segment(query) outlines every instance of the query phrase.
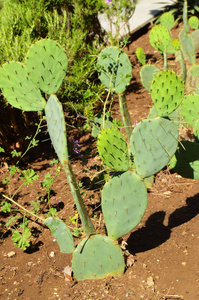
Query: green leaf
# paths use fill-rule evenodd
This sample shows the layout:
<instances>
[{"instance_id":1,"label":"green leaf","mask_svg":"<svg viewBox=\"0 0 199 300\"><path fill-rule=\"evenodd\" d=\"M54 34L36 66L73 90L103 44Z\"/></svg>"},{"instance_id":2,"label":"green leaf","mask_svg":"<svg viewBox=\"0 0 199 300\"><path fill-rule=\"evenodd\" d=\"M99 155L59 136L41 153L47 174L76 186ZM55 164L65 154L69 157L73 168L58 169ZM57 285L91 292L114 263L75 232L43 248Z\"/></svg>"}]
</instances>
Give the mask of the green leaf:
<instances>
[{"instance_id":1,"label":"green leaf","mask_svg":"<svg viewBox=\"0 0 199 300\"><path fill-rule=\"evenodd\" d=\"M28 227L24 228L23 232L19 232L18 230L15 230L11 238L14 243L15 246L23 250L25 250L30 246L29 239L31 235L30 229L31 228Z\"/></svg>"},{"instance_id":2,"label":"green leaf","mask_svg":"<svg viewBox=\"0 0 199 300\"><path fill-rule=\"evenodd\" d=\"M2 210L5 214L6 213L11 211L11 205L12 207L11 203L10 203L6 201L2 201L1 204L2 208L1 206L1 212Z\"/></svg>"},{"instance_id":3,"label":"green leaf","mask_svg":"<svg viewBox=\"0 0 199 300\"><path fill-rule=\"evenodd\" d=\"M35 171L32 169L28 169L23 171L22 172L22 173L20 177L20 179L27 179L24 182L25 185L31 184L34 181L38 179L39 175L37 175Z\"/></svg>"}]
</instances>

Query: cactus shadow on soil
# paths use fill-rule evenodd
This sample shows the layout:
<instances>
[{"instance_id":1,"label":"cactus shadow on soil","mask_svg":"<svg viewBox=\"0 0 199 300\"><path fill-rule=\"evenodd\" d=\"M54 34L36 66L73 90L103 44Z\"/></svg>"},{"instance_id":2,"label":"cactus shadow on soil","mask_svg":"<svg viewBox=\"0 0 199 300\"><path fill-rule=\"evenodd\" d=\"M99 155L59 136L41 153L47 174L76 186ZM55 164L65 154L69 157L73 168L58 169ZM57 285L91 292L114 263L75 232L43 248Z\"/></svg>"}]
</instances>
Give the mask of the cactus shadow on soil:
<instances>
[{"instance_id":1,"label":"cactus shadow on soil","mask_svg":"<svg viewBox=\"0 0 199 300\"><path fill-rule=\"evenodd\" d=\"M187 198L186 203L187 205L181 207L177 209L171 213L168 219L168 224L166 227L164 224L164 220L166 215L166 211L160 211L156 212L149 216L145 224L145 226L131 233L127 241L128 245L128 249L130 253L134 254L147 251L154 248L158 247L169 239L173 228L174 228L188 222L199 214L199 194L196 194L195 196Z\"/></svg>"}]
</instances>

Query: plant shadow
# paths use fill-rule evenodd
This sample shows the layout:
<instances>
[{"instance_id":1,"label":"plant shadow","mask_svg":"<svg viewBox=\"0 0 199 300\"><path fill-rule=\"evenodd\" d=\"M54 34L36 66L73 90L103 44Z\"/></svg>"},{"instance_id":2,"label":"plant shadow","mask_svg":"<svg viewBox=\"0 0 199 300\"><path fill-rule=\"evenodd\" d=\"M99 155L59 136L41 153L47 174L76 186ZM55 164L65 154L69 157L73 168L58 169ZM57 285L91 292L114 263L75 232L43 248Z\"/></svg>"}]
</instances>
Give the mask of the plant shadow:
<instances>
[{"instance_id":1,"label":"plant shadow","mask_svg":"<svg viewBox=\"0 0 199 300\"><path fill-rule=\"evenodd\" d=\"M186 204L188 204L184 206L175 210L169 217L167 227L163 223L165 218L166 212L164 211L160 211L156 212L150 216L146 222L145 226L131 233L127 241L128 245L128 251L134 255L138 253L147 251L157 247L167 241L170 237L172 229L185 223L189 221L195 217L199 212L199 193L194 196L186 199Z\"/></svg>"}]
</instances>

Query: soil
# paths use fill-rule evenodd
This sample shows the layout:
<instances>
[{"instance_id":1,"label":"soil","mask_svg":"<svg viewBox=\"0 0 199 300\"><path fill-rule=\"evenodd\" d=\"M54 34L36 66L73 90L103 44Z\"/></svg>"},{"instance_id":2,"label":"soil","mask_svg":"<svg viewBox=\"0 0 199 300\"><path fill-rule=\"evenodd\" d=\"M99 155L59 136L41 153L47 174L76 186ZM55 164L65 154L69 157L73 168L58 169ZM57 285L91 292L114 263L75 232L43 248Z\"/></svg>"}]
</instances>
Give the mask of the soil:
<instances>
[{"instance_id":1,"label":"soil","mask_svg":"<svg viewBox=\"0 0 199 300\"><path fill-rule=\"evenodd\" d=\"M71 299L87 300L100 299L131 299L135 300L140 299L177 299L192 300L199 299L199 236L198 232L199 222L199 181L183 178L165 168L156 175L154 183L149 190L149 198L147 210L140 224L131 232L122 238L127 243L126 247L131 255L128 261L130 265L126 270L123 276L98 280L86 280L78 283L75 278L69 279L64 273L64 268L71 265L71 255L60 253L58 245L48 229L39 222L32 221L31 225L34 236L31 242L31 247L23 251L13 245L10 232L5 230L5 221L10 216L0 213L0 293L1 299L32 299ZM84 198L90 215L98 231L104 233L104 225L100 205L100 185L97 185L101 168L96 148L96 142L89 132L82 134L82 130L70 123L66 117L69 139L78 139L81 146L81 154L88 164L84 164L78 155L72 157L72 166L78 180L83 182L86 187L90 178L91 184ZM138 122L147 116L152 103L149 93L142 87L139 74L140 66L135 56L135 51L138 46L144 49L150 62L161 66L162 62L161 57L149 44L149 34L151 26L148 26L132 37L132 42L126 50L130 57L133 67L133 78L127 92L128 106L133 123ZM18 203L30 209L30 202L41 196L41 182L47 172L55 176L55 166L49 165L49 161L56 157L49 141L41 145L41 147L31 150L27 160L20 165L20 169L33 168L39 175L39 179L28 187L24 187L16 196ZM53 186L50 199L52 207L57 208L59 217L65 220L67 225L71 226L69 217L76 215L74 204L63 169L62 169ZM7 163L2 157L0 180L8 176ZM116 97L113 106L114 117L121 119ZM15 176L11 186L11 192L16 190L19 184L18 176ZM169 65L178 71L171 55ZM43 202L43 212L47 212L47 204ZM173 31L174 37L180 30L176 27ZM8 191L2 186L1 191L8 195ZM77 244L79 239L75 238Z\"/></svg>"}]
</instances>

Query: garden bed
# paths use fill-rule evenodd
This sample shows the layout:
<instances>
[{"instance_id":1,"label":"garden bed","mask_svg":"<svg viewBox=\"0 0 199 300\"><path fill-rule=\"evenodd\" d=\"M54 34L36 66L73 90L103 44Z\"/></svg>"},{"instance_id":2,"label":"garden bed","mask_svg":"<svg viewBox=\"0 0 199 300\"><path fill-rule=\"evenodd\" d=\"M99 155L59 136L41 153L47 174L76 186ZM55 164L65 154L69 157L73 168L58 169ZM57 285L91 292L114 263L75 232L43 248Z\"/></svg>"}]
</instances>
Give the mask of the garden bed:
<instances>
[{"instance_id":1,"label":"garden bed","mask_svg":"<svg viewBox=\"0 0 199 300\"><path fill-rule=\"evenodd\" d=\"M100 280L89 280L78 282L74 279L70 280L64 273L64 268L71 265L71 255L60 253L59 247L52 236L50 231L39 223L32 223L32 230L35 234L31 247L24 252L14 246L9 233L5 229L4 225L6 218L4 214L0 214L1 251L0 270L0 280L1 290L0 295L2 299L80 299L119 299L178 299L191 300L199 298L199 270L198 265L199 257L198 253L199 243L198 227L199 223L199 184L197 180L185 179L164 169L157 174L153 185L150 190L148 206L144 217L138 226L130 233L123 238L127 244L127 248L131 255L128 261L130 265L123 276L119 277ZM100 160L97 154L96 142L90 133L82 134L81 129L73 129L74 125L66 118L69 139L79 140L81 146L80 150L83 162L78 155L74 155L72 161L73 172L77 175L77 180L87 186L89 178L93 183L90 189L85 194L85 202L96 227L99 232L104 232L104 225L100 207L100 185L96 185L100 172ZM152 103L149 93L143 88L139 77L140 65L135 57L135 51L137 47L141 47L145 50L148 60L157 65L162 66L161 56L151 46L149 42L149 35L150 27L145 27L144 29L132 37L132 42L126 50L130 57L133 67L133 77L127 92L128 106L132 122L138 122L147 116ZM53 177L55 173L55 166L50 166L49 162L56 156L50 142L46 142L41 150L33 149L34 160L30 157L21 168L33 168L39 175L39 179L28 187L24 187L17 196L18 203L27 207L33 199L41 196L39 185L48 171ZM62 169L53 186L51 194L51 205L58 209L58 216L65 220L67 224L71 225L69 218L75 216L74 203L63 169ZM2 160L0 178L1 182L7 175L7 162ZM121 120L117 99L115 99L113 107L113 116ZM12 191L16 190L19 184L16 176L12 184ZM169 60L169 65L179 71L171 56ZM174 38L179 31L179 28L174 28L173 32ZM189 133L183 132L184 138L189 139ZM2 185L1 192L8 193ZM48 209L44 206L44 211Z\"/></svg>"}]
</instances>

